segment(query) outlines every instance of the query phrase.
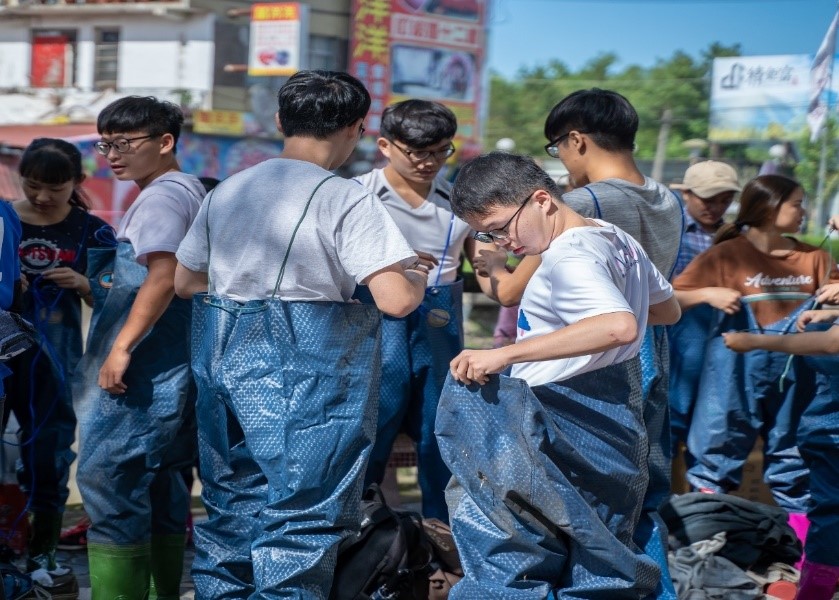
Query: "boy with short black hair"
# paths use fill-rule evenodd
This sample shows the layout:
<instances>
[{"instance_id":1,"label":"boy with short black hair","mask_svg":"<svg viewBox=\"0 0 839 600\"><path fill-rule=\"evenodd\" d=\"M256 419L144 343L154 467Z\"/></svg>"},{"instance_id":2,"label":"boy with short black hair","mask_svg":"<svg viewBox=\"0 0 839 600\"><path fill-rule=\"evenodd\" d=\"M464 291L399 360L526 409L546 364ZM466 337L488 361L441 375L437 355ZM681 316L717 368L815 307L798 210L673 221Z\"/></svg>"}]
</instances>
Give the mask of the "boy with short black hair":
<instances>
[{"instance_id":1,"label":"boy with short black hair","mask_svg":"<svg viewBox=\"0 0 839 600\"><path fill-rule=\"evenodd\" d=\"M88 254L88 270L94 302L87 349L78 369L76 397L80 431L78 483L91 524L88 534L88 557L94 598L143 597L150 587L158 599L179 597L185 539L185 523L191 502L180 472L194 461L194 389L189 368L189 331L191 308L188 302L174 297L175 252L197 213L206 190L196 177L180 172L175 153L184 115L176 105L153 97L130 96L109 104L98 116L97 125L101 138L94 147L108 162L117 179L136 182L141 192L120 221L114 248L91 249Z\"/></svg>"},{"instance_id":2,"label":"boy with short black hair","mask_svg":"<svg viewBox=\"0 0 839 600\"><path fill-rule=\"evenodd\" d=\"M361 82L346 73L302 70L291 77L278 93L277 125L285 135L283 154L227 178L212 191L179 249L176 288L184 298L210 289L195 302L193 368L198 386L198 425L204 500L210 518L195 528L196 558L192 569L198 598L329 598L339 542L359 529L362 481L373 440L380 371L380 312L399 318L413 311L422 299L428 274L375 195L356 183L330 173L346 161L360 137L371 98ZM367 286L376 306L352 302L357 285Z\"/></svg>"},{"instance_id":3,"label":"boy with short black hair","mask_svg":"<svg viewBox=\"0 0 839 600\"><path fill-rule=\"evenodd\" d=\"M465 350L450 363L453 379L483 385L479 390L449 382L443 392L436 430L445 459L465 494L451 497L452 527L467 576L452 590L451 598L545 598L555 590L559 597L643 598L655 590L661 569L632 542L648 480L647 464L648 442L644 425L639 350L646 325L674 323L680 313L671 288L636 241L620 229L601 220L582 217L561 201L556 184L531 158L493 152L464 166L455 184L452 200L454 211L484 238L515 254L541 255L541 264L531 278L521 300L516 344L492 350ZM512 364L512 378L492 378Z\"/></svg>"},{"instance_id":4,"label":"boy with short black hair","mask_svg":"<svg viewBox=\"0 0 839 600\"><path fill-rule=\"evenodd\" d=\"M638 113L625 97L611 90L592 88L574 92L563 99L552 109L545 123L546 153L560 159L568 170L574 189L562 195L563 202L583 216L602 219L619 227L639 242L659 271L669 279L678 254L683 225L681 203L666 186L642 174L635 163L633 154L639 121ZM663 571L667 571L667 529L656 510L670 494L670 473L671 469L668 414L669 356L666 333L662 327L647 330L641 354L644 377L645 421L650 441L649 467L650 483L644 502L644 512L635 542L656 558ZM526 257L510 277L496 264L491 273L493 280L505 278L508 282L493 281L493 288L501 301L508 305L516 299L515 288L519 289L539 264L538 258ZM668 577L663 577L657 598L675 598L675 591ZM509 281L519 282L510 287Z\"/></svg>"},{"instance_id":5,"label":"boy with short black hair","mask_svg":"<svg viewBox=\"0 0 839 600\"><path fill-rule=\"evenodd\" d=\"M383 324L383 372L376 441L368 468L365 484L382 482L395 438L403 428L416 443L423 516L449 521L444 492L450 473L441 458L434 432L437 405L449 362L463 348L462 281L458 280L458 268L463 250L471 259L477 250L468 225L454 215L450 204L451 184L439 177L439 172L455 151L453 141L458 123L451 110L440 103L412 98L387 107L383 113L378 148L389 161L386 166L356 178L377 196L422 261L430 270L425 298L419 309L402 319L386 318Z\"/></svg>"}]
</instances>

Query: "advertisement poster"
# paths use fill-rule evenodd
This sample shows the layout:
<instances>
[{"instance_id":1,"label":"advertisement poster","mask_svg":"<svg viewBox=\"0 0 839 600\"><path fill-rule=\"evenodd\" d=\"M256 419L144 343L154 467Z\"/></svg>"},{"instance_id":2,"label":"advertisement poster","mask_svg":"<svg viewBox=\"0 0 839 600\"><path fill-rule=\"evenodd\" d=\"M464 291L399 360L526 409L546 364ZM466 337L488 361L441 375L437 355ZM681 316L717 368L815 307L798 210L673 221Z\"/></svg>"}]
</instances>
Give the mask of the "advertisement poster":
<instances>
[{"instance_id":1,"label":"advertisement poster","mask_svg":"<svg viewBox=\"0 0 839 600\"><path fill-rule=\"evenodd\" d=\"M743 142L765 140L793 140L798 138L807 126L806 117L809 102L811 55L771 55L764 56L726 57L713 60L709 139L716 142ZM834 82L829 91L831 107L836 107L836 90Z\"/></svg>"},{"instance_id":2,"label":"advertisement poster","mask_svg":"<svg viewBox=\"0 0 839 600\"><path fill-rule=\"evenodd\" d=\"M465 143L478 144L481 132L482 73L486 51L487 0L353 0L354 21L351 38L350 71L365 83L372 96L372 103L366 127L374 135L378 132L382 112L387 105L409 98L420 98L438 101L452 109L458 120L458 139Z\"/></svg>"},{"instance_id":3,"label":"advertisement poster","mask_svg":"<svg viewBox=\"0 0 839 600\"><path fill-rule=\"evenodd\" d=\"M248 67L248 76L288 76L305 67L303 59L303 49L307 48L308 24L307 25L308 6L294 2L285 3L263 3L253 4L251 8L251 18Z\"/></svg>"}]
</instances>

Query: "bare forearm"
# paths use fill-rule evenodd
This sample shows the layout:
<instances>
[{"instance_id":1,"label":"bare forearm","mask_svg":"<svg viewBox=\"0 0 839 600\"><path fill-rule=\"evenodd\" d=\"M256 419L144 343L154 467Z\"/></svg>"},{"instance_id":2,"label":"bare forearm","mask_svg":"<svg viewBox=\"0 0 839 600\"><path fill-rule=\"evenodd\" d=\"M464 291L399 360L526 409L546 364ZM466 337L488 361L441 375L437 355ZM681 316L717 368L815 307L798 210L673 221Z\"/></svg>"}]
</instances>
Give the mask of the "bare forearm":
<instances>
[{"instance_id":1,"label":"bare forearm","mask_svg":"<svg viewBox=\"0 0 839 600\"><path fill-rule=\"evenodd\" d=\"M174 289L176 294L180 297L186 299L190 299L196 294L208 291L208 274L203 272L198 272L188 269L179 263L176 268L174 282Z\"/></svg>"},{"instance_id":2,"label":"bare forearm","mask_svg":"<svg viewBox=\"0 0 839 600\"><path fill-rule=\"evenodd\" d=\"M161 275L154 276L150 274L140 287L125 324L118 335L114 343L113 348L130 352L143 337L149 331L162 315L174 297L174 282L172 278Z\"/></svg>"},{"instance_id":3,"label":"bare forearm","mask_svg":"<svg viewBox=\"0 0 839 600\"><path fill-rule=\"evenodd\" d=\"M548 334L528 339L503 348L508 364L561 359L600 353L633 342L638 334L637 321L632 313L618 312L588 318Z\"/></svg>"}]
</instances>

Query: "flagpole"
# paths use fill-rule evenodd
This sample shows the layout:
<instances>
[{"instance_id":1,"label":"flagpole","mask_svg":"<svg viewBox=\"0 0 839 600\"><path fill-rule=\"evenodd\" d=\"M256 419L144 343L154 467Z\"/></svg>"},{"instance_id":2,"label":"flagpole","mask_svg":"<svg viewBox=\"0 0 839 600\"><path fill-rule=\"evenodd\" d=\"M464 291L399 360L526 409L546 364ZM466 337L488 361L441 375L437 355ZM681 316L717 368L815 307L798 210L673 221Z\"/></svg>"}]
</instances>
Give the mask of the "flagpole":
<instances>
[{"instance_id":1,"label":"flagpole","mask_svg":"<svg viewBox=\"0 0 839 600\"><path fill-rule=\"evenodd\" d=\"M825 182L827 174L827 165L828 135L824 123L830 117L833 76L833 65L836 48L836 31L839 24L839 0L837 0L837 9L827 33L818 50L811 69L811 85L815 84L812 94L808 115L811 131L811 139L814 143L816 136L821 136L821 142L819 166L817 180L815 220L817 228L824 228L825 219ZM826 92L827 98L826 105L821 106L821 97Z\"/></svg>"}]
</instances>

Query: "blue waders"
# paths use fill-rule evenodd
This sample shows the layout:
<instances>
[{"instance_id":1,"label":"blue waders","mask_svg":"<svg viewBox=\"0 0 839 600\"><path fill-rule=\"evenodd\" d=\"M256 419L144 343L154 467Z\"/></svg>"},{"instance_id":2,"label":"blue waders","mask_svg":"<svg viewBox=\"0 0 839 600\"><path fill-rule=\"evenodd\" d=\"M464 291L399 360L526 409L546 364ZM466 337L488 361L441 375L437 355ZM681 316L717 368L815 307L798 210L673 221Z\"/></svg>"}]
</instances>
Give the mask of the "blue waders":
<instances>
[{"instance_id":1,"label":"blue waders","mask_svg":"<svg viewBox=\"0 0 839 600\"><path fill-rule=\"evenodd\" d=\"M714 316L713 307L705 304L701 304L683 313L678 322L667 327L668 340L670 349L669 382L669 394L671 450L673 457L680 443L686 443L703 369L707 341ZM685 456L688 466L692 463L691 457Z\"/></svg>"},{"instance_id":2,"label":"blue waders","mask_svg":"<svg viewBox=\"0 0 839 600\"><path fill-rule=\"evenodd\" d=\"M381 313L372 305L331 302L288 302L273 298L242 303L212 295L197 295L194 301L193 344L193 368L198 386L199 444L204 501L209 520L195 525L196 557L192 568L197 600L254 598L326 599L329 595L339 542L359 527L363 478L375 432L379 382ZM293 233L274 288L277 295L294 238ZM298 225L302 222L320 183L312 192Z\"/></svg>"},{"instance_id":3,"label":"blue waders","mask_svg":"<svg viewBox=\"0 0 839 600\"><path fill-rule=\"evenodd\" d=\"M384 317L382 328L382 377L376 441L371 456L364 485L382 481L395 438L402 428L417 443L418 481L422 494L422 514L448 522L448 513L444 492L451 475L441 456L434 429L438 403L451 361L463 349L462 303L463 283L459 280L449 285L443 285L427 288L423 305L405 318Z\"/></svg>"},{"instance_id":4,"label":"blue waders","mask_svg":"<svg viewBox=\"0 0 839 600\"><path fill-rule=\"evenodd\" d=\"M671 495L671 469L672 457L670 437L669 402L669 346L665 326L650 326L646 328L639 355L642 369L642 394L644 399L643 416L649 443L648 467L649 471L649 484L644 496L642 512L633 538L636 544L659 565L662 575L654 597L658 600L678 600L669 572L668 559L668 529L658 511L661 506Z\"/></svg>"},{"instance_id":5,"label":"blue waders","mask_svg":"<svg viewBox=\"0 0 839 600\"><path fill-rule=\"evenodd\" d=\"M655 592L662 572L656 563L632 542L649 482L647 465L649 449L643 418L640 360L636 358L556 383L529 388L524 380L494 376L487 385L467 387L448 379L441 398L437 421L437 433L443 456L464 493L450 493L453 532L466 575L451 591L452 600L575 598L603 599L644 598Z\"/></svg>"},{"instance_id":6,"label":"blue waders","mask_svg":"<svg viewBox=\"0 0 839 600\"><path fill-rule=\"evenodd\" d=\"M819 373L817 393L802 415L798 430L798 441L800 452L810 470L811 509L807 514L810 524L805 547L807 561L839 567L839 488L839 355L805 357L805 362Z\"/></svg>"},{"instance_id":7,"label":"blue waders","mask_svg":"<svg viewBox=\"0 0 839 600\"><path fill-rule=\"evenodd\" d=\"M792 330L799 314L812 306L812 302L806 302L784 319L764 328L758 327L747 296L741 310L732 316L718 312L721 319L708 341L703 375L688 437L688 450L696 461L687 471L688 480L695 489L703 488L718 492L728 492L739 487L742 479L742 468L759 435L764 438L764 477L777 504L791 513L805 513L809 506L809 473L798 447L796 436L801 416L810 403L816 391L816 374L806 365L804 357L791 357L787 354L760 350L739 354L726 348L720 333L733 330L749 330L782 335Z\"/></svg>"},{"instance_id":8,"label":"blue waders","mask_svg":"<svg viewBox=\"0 0 839 600\"><path fill-rule=\"evenodd\" d=\"M180 471L195 461L195 389L189 369L189 330L192 304L177 297L131 354L131 362L123 378L128 390L122 395L111 395L98 387L98 373L126 319L148 270L136 262L132 246L122 241L115 249L101 248L89 250L88 267L95 302L86 352L80 364L74 388L80 427L78 483L91 523L88 548L93 600L142 599L148 592L151 576L158 598L178 598L181 569L162 562L182 565L186 516L191 498Z\"/></svg>"}]
</instances>

